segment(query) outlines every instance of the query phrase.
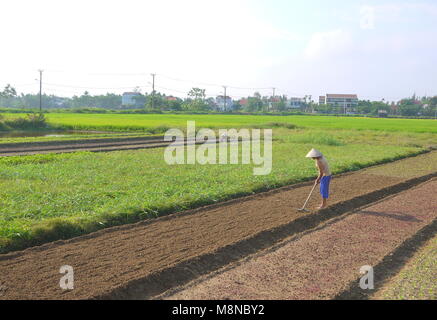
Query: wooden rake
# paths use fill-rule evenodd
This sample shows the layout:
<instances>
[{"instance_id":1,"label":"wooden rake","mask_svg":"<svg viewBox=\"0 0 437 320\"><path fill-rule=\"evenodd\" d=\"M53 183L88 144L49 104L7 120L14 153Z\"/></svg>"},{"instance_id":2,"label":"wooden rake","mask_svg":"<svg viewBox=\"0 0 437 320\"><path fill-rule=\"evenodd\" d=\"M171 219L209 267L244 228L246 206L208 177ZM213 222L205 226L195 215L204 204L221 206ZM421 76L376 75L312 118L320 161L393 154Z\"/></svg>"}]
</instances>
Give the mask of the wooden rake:
<instances>
[{"instance_id":1,"label":"wooden rake","mask_svg":"<svg viewBox=\"0 0 437 320\"><path fill-rule=\"evenodd\" d=\"M298 212L310 212L310 211L306 209L306 206L312 195L317 185L317 183L315 183L306 201L301 209L298 209Z\"/></svg>"}]
</instances>

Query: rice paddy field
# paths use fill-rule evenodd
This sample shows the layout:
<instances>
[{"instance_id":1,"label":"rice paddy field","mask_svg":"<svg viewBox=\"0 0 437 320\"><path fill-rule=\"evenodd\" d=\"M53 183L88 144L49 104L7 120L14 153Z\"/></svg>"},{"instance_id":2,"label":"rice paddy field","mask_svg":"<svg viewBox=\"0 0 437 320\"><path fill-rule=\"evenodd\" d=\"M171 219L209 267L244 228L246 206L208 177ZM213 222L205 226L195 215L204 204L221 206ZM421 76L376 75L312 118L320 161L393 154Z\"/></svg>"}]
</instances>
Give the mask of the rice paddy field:
<instances>
[{"instance_id":1,"label":"rice paddy field","mask_svg":"<svg viewBox=\"0 0 437 320\"><path fill-rule=\"evenodd\" d=\"M187 121L196 121L196 126L211 128L222 128L260 126L277 123L292 124L308 128L333 129L372 130L396 132L425 133L437 133L437 120L411 119L384 119L353 117L319 116L268 116L246 115L195 115L147 114L101 114L49 113L45 115L50 123L60 128L78 130L137 131L144 131L154 133L163 132L168 128L184 128ZM5 117L19 117L19 114L5 113Z\"/></svg>"},{"instance_id":2,"label":"rice paddy field","mask_svg":"<svg viewBox=\"0 0 437 320\"><path fill-rule=\"evenodd\" d=\"M222 128L274 128L273 157L273 169L271 174L266 176L253 176L253 165L181 165L171 166L165 163L163 149L95 153L81 152L66 154L53 154L0 158L0 252L8 251L55 240L69 238L111 226L129 223L229 199L315 178L317 173L313 162L304 157L311 147L320 149L329 160L334 173L351 171L421 153L437 145L437 121L429 120L377 119L304 116L281 117L267 116L181 115L46 114L50 123L61 128L77 130L97 130L156 133L172 127L183 128L188 120L195 120L197 127ZM24 138L9 138L9 142L17 141Z\"/></svg>"}]
</instances>

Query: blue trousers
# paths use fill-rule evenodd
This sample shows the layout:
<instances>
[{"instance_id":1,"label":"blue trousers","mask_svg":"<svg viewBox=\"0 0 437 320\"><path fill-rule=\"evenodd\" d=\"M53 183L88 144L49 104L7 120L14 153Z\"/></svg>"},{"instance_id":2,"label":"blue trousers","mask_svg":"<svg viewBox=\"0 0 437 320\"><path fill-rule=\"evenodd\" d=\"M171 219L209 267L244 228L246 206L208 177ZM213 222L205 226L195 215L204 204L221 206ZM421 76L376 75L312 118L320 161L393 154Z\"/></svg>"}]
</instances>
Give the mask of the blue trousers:
<instances>
[{"instance_id":1,"label":"blue trousers","mask_svg":"<svg viewBox=\"0 0 437 320\"><path fill-rule=\"evenodd\" d=\"M328 199L329 197L329 189L330 183L332 176L323 176L321 180L320 187L320 193L324 199Z\"/></svg>"}]
</instances>

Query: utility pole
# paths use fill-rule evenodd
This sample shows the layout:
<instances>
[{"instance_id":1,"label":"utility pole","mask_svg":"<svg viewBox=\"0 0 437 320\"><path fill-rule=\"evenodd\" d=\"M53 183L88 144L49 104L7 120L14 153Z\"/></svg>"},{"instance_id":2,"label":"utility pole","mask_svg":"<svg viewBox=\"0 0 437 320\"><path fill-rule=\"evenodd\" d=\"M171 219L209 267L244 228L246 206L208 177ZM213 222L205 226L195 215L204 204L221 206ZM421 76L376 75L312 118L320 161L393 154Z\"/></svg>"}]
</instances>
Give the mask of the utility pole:
<instances>
[{"instance_id":1,"label":"utility pole","mask_svg":"<svg viewBox=\"0 0 437 320\"><path fill-rule=\"evenodd\" d=\"M311 108L311 112L313 115L314 111L314 106L312 102L312 95L309 95L309 103Z\"/></svg>"},{"instance_id":2,"label":"utility pole","mask_svg":"<svg viewBox=\"0 0 437 320\"><path fill-rule=\"evenodd\" d=\"M223 86L224 90L224 111L226 111L227 107L227 86Z\"/></svg>"},{"instance_id":3,"label":"utility pole","mask_svg":"<svg viewBox=\"0 0 437 320\"><path fill-rule=\"evenodd\" d=\"M40 114L42 111L42 76L43 70L39 69L41 70L38 70L38 71L40 75L40 82L39 99L39 104Z\"/></svg>"},{"instance_id":4,"label":"utility pole","mask_svg":"<svg viewBox=\"0 0 437 320\"><path fill-rule=\"evenodd\" d=\"M153 73L151 74L152 78L152 109L154 109L155 92L155 78L156 74Z\"/></svg>"},{"instance_id":5,"label":"utility pole","mask_svg":"<svg viewBox=\"0 0 437 320\"><path fill-rule=\"evenodd\" d=\"M272 94L273 94L270 105L270 107L269 105L270 109L273 109L273 104L275 101L275 92L276 88L272 88L272 92L273 90Z\"/></svg>"}]
</instances>

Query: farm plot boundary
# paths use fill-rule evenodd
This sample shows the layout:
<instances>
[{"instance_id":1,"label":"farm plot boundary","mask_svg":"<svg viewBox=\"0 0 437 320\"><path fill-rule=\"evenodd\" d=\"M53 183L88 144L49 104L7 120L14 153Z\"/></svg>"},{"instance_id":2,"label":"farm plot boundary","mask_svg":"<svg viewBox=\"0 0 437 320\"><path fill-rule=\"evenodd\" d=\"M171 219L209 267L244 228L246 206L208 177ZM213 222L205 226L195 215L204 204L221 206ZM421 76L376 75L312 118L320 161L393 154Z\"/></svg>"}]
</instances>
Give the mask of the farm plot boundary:
<instances>
[{"instance_id":1,"label":"farm plot boundary","mask_svg":"<svg viewBox=\"0 0 437 320\"><path fill-rule=\"evenodd\" d=\"M4 143L0 144L0 150L12 148L19 149L24 149L32 147L32 148L37 149L43 147L51 146L68 145L75 146L84 144L99 143L127 143L139 141L155 141L153 140L163 141L165 136L143 136L141 137L119 137L97 138L93 138L66 140L41 141L29 142L12 142Z\"/></svg>"},{"instance_id":2,"label":"farm plot boundary","mask_svg":"<svg viewBox=\"0 0 437 320\"><path fill-rule=\"evenodd\" d=\"M437 176L437 172L422 177L416 178L351 199L336 204L319 212L298 218L289 223L260 233L248 238L219 249L215 252L199 256L181 263L170 268L154 273L143 279L137 279L109 293L93 297L93 299L151 299L165 295L167 291L173 288L179 288L199 278L218 271L227 265L235 263L241 260L250 258L262 251L263 255L268 250L273 250L285 240L291 236L295 236L305 232L309 232L330 220L341 216L346 213L351 213L362 209L377 202L431 180ZM353 295L345 292L345 296ZM403 253L401 247L399 255ZM356 292L355 288L351 292Z\"/></svg>"},{"instance_id":3,"label":"farm plot boundary","mask_svg":"<svg viewBox=\"0 0 437 320\"><path fill-rule=\"evenodd\" d=\"M174 140L169 142L159 138L131 138L129 139L123 139L119 140L115 139L74 141L67 143L59 141L49 143L45 142L41 143L15 144L0 144L0 157L20 156L57 153L56 154L79 152L102 152L125 151L162 148L169 146L171 144L174 146L183 146L190 142L196 145L206 144L217 144L219 140L198 141L185 138L182 140L185 142L174 144ZM245 141L240 138L239 142Z\"/></svg>"}]
</instances>

